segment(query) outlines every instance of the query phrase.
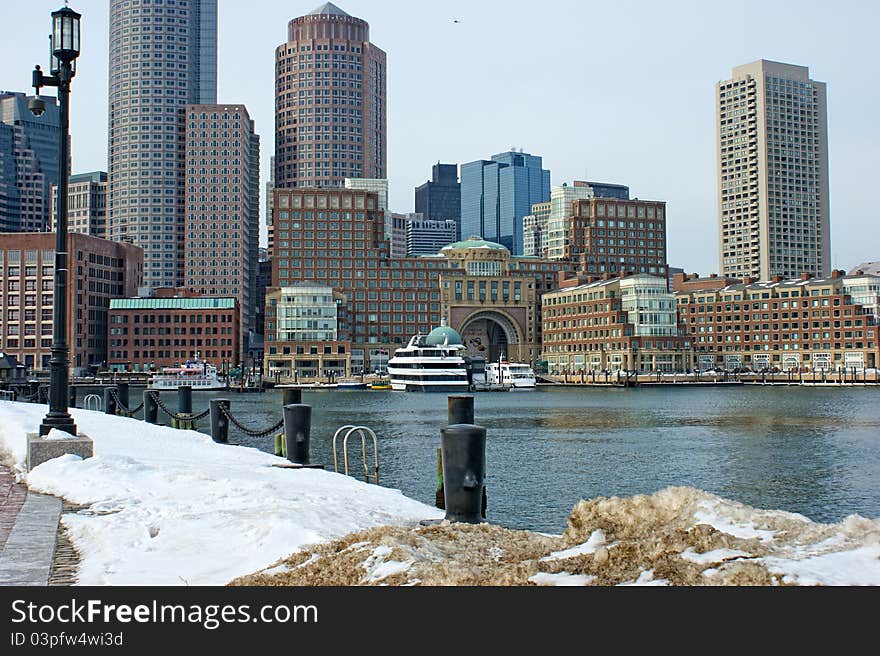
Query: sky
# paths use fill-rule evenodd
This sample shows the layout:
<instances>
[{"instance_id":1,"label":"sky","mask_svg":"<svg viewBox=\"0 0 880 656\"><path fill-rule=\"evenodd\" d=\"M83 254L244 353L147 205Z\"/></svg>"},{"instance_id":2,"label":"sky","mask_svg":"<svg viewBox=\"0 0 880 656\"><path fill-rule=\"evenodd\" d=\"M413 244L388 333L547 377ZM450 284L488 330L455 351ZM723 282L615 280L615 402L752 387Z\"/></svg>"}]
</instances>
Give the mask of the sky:
<instances>
[{"instance_id":1,"label":"sky","mask_svg":"<svg viewBox=\"0 0 880 656\"><path fill-rule=\"evenodd\" d=\"M849 270L862 262L880 260L880 233L873 195L880 157L880 137L875 120L880 102L880 42L874 33L880 21L880 3L864 0L840 0L832 5L818 1L744 0L734 4L685 0L592 2L559 0L551 5L517 0L448 0L440 4L393 0L340 0L334 4L371 24L371 41L388 53L388 153L391 209L400 213L414 210L414 188L430 178L433 163L465 163L515 148L543 157L555 185L582 179L628 184L634 198L667 201L669 264L706 275L718 271L717 187L714 84L729 77L733 67L763 58L810 67L811 78L828 83L832 267ZM274 48L286 41L288 21L323 4L318 0L219 0L219 102L245 103L261 137L261 181L265 184L274 147ZM71 7L83 14L83 50L72 92L71 123L74 173L107 169L108 0L73 0ZM28 91L33 64L46 65L50 12L62 6L61 0L2 1L0 12L5 29L0 45L0 90Z\"/></svg>"}]
</instances>

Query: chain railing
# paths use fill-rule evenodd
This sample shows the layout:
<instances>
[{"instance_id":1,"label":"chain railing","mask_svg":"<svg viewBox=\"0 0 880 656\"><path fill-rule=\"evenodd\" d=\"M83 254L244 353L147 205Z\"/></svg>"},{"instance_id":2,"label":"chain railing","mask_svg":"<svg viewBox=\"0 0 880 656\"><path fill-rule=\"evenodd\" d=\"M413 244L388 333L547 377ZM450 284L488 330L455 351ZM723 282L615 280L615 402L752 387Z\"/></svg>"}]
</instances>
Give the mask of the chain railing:
<instances>
[{"instance_id":1,"label":"chain railing","mask_svg":"<svg viewBox=\"0 0 880 656\"><path fill-rule=\"evenodd\" d=\"M110 388L110 393L119 411L120 409L125 416L131 417L142 410L144 407L143 401L140 405L133 409L129 409L120 399L118 393L118 389Z\"/></svg>"},{"instance_id":2,"label":"chain railing","mask_svg":"<svg viewBox=\"0 0 880 656\"><path fill-rule=\"evenodd\" d=\"M263 430L257 430L251 429L245 426L234 417L227 406L221 405L221 411L226 418L241 431L250 437L259 438L267 437L272 434L280 430L284 427L284 422L283 417L278 423L267 429Z\"/></svg>"},{"instance_id":3,"label":"chain railing","mask_svg":"<svg viewBox=\"0 0 880 656\"><path fill-rule=\"evenodd\" d=\"M169 418L180 421L183 420L192 421L196 421L206 418L210 413L210 407L203 412L198 414L174 413L161 400L160 395L155 392L151 392L151 395L159 409L166 414Z\"/></svg>"}]
</instances>

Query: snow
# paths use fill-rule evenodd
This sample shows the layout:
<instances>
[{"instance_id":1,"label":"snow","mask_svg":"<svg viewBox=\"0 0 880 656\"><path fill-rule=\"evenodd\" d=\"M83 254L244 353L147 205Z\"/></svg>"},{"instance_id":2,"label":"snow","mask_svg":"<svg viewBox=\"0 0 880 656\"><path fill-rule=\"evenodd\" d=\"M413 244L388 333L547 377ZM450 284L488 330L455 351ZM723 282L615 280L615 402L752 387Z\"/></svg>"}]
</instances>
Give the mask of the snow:
<instances>
[{"instance_id":1,"label":"snow","mask_svg":"<svg viewBox=\"0 0 880 656\"><path fill-rule=\"evenodd\" d=\"M25 475L30 490L58 496L89 509L62 518L81 557L79 585L222 585L239 576L269 567L306 545L330 541L356 531L387 525L416 525L420 520L443 518L442 511L407 498L398 491L370 485L345 476L318 470L288 470L271 466L288 462L254 449L216 444L205 434L149 425L141 421L72 409L80 433L93 438L95 457L85 460L69 455L46 462ZM45 406L4 402L0 407L0 452L8 452L20 471L24 471L27 432L35 432L47 410Z\"/></svg>"},{"instance_id":2,"label":"snow","mask_svg":"<svg viewBox=\"0 0 880 656\"><path fill-rule=\"evenodd\" d=\"M415 561L413 560L408 560L404 562L395 561L386 559L392 552L391 548L383 545L376 548L362 566L368 572L362 581L366 583L374 583L385 579L394 575L406 572L411 568Z\"/></svg>"},{"instance_id":3,"label":"snow","mask_svg":"<svg viewBox=\"0 0 880 656\"><path fill-rule=\"evenodd\" d=\"M727 549L719 549L703 553L698 553L692 548L687 548L680 556L686 560L699 564L711 564L723 562L740 558L748 558L753 557L749 553L742 551Z\"/></svg>"},{"instance_id":4,"label":"snow","mask_svg":"<svg viewBox=\"0 0 880 656\"><path fill-rule=\"evenodd\" d=\"M654 574L653 570L647 570L641 572L638 578L634 581L630 581L619 584L619 587L626 587L633 586L644 587L665 586L669 586L669 581L662 579L654 579Z\"/></svg>"},{"instance_id":5,"label":"snow","mask_svg":"<svg viewBox=\"0 0 880 656\"><path fill-rule=\"evenodd\" d=\"M61 431L57 429L51 429L49 433L44 437L45 440L50 441L55 441L72 440L76 437L65 432Z\"/></svg>"},{"instance_id":6,"label":"snow","mask_svg":"<svg viewBox=\"0 0 880 656\"><path fill-rule=\"evenodd\" d=\"M846 551L826 553L797 560L770 557L766 557L764 561L769 571L783 575L783 582L811 586L815 585L838 586L869 585L875 586L880 585L880 544L874 544Z\"/></svg>"},{"instance_id":7,"label":"snow","mask_svg":"<svg viewBox=\"0 0 880 656\"><path fill-rule=\"evenodd\" d=\"M581 586L586 586L593 582L596 577L588 575L577 575L565 572L553 574L549 573L536 573L527 580L539 586L566 586L570 587Z\"/></svg>"},{"instance_id":8,"label":"snow","mask_svg":"<svg viewBox=\"0 0 880 656\"><path fill-rule=\"evenodd\" d=\"M591 535L587 542L569 549L552 553L540 559L545 562L557 560L562 560L579 556L594 554L599 547L606 545L606 538L605 534L601 529L597 529Z\"/></svg>"}]
</instances>

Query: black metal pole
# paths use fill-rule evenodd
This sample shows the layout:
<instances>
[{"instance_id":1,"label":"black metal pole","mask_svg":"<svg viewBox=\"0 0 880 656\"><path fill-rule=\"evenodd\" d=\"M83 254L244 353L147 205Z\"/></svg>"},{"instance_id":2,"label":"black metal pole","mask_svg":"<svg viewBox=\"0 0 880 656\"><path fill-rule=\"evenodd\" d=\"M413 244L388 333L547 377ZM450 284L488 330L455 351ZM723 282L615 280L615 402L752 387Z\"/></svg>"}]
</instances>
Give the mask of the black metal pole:
<instances>
[{"instance_id":1,"label":"black metal pole","mask_svg":"<svg viewBox=\"0 0 880 656\"><path fill-rule=\"evenodd\" d=\"M224 407L228 412L231 404L230 400L220 399L214 399L209 402L210 409L211 429L212 440L218 443L228 443L228 434L229 422L223 410Z\"/></svg>"},{"instance_id":2,"label":"black metal pole","mask_svg":"<svg viewBox=\"0 0 880 656\"><path fill-rule=\"evenodd\" d=\"M290 405L300 405L302 402L302 390L297 388L283 388L283 407Z\"/></svg>"},{"instance_id":3,"label":"black metal pole","mask_svg":"<svg viewBox=\"0 0 880 656\"><path fill-rule=\"evenodd\" d=\"M54 428L72 435L77 436L76 424L68 411L69 351L67 340L68 245L67 232L68 209L69 149L69 99L71 75L71 62L60 61L58 76L58 94L60 114L59 177L57 205L56 236L54 278L53 343L51 349L49 410L40 427L39 434L44 437Z\"/></svg>"},{"instance_id":4,"label":"black metal pole","mask_svg":"<svg viewBox=\"0 0 880 656\"><path fill-rule=\"evenodd\" d=\"M306 466L310 464L309 455L310 448L311 406L305 405L288 405L283 408L284 432L287 458L293 463Z\"/></svg>"},{"instance_id":5,"label":"black metal pole","mask_svg":"<svg viewBox=\"0 0 880 656\"><path fill-rule=\"evenodd\" d=\"M486 439L486 429L475 425L453 425L441 430L441 440L444 494L447 520L451 522L459 522L475 524L481 523L483 516L483 500L485 485L486 459L485 455Z\"/></svg>"},{"instance_id":6,"label":"black metal pole","mask_svg":"<svg viewBox=\"0 0 880 656\"><path fill-rule=\"evenodd\" d=\"M450 396L448 399L448 425L470 424L474 424L475 417L474 404L474 397L470 396Z\"/></svg>"},{"instance_id":7,"label":"black metal pole","mask_svg":"<svg viewBox=\"0 0 880 656\"><path fill-rule=\"evenodd\" d=\"M149 424L158 425L158 405L156 399L151 390L146 390L143 392L144 414L144 421Z\"/></svg>"}]
</instances>

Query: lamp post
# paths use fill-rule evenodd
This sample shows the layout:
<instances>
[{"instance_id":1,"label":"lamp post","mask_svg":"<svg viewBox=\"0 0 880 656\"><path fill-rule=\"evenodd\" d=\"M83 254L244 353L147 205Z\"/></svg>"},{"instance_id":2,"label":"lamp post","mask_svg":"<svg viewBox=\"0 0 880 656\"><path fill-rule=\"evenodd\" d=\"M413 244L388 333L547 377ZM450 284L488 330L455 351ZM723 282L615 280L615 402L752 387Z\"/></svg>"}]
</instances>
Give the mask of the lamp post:
<instances>
[{"instance_id":1,"label":"lamp post","mask_svg":"<svg viewBox=\"0 0 880 656\"><path fill-rule=\"evenodd\" d=\"M40 98L40 88L48 86L57 86L60 112L59 173L54 272L53 340L51 349L50 370L49 411L39 428L39 436L46 436L53 428L77 436L76 424L68 412L69 350L67 339L68 263L67 242L69 158L69 98L71 82L76 72L76 60L80 53L80 14L66 6L51 13L53 30L50 36L50 75L44 75L37 65L33 73L33 85L36 91L35 97L29 104L29 110L38 117L45 112L45 103Z\"/></svg>"}]
</instances>

